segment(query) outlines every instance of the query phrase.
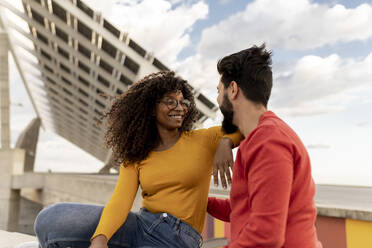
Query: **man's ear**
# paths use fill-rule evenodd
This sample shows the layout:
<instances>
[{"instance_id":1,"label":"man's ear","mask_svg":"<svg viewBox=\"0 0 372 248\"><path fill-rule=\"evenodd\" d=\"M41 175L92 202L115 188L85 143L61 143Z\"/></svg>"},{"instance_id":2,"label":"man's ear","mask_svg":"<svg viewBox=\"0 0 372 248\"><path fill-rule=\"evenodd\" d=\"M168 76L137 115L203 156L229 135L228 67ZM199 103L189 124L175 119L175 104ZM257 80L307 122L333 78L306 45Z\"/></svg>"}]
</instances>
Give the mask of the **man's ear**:
<instances>
[{"instance_id":1,"label":"man's ear","mask_svg":"<svg viewBox=\"0 0 372 248\"><path fill-rule=\"evenodd\" d=\"M229 86L229 91L230 95L229 93L231 99L234 100L238 97L239 89L238 85L235 81L231 81L230 85Z\"/></svg>"}]
</instances>

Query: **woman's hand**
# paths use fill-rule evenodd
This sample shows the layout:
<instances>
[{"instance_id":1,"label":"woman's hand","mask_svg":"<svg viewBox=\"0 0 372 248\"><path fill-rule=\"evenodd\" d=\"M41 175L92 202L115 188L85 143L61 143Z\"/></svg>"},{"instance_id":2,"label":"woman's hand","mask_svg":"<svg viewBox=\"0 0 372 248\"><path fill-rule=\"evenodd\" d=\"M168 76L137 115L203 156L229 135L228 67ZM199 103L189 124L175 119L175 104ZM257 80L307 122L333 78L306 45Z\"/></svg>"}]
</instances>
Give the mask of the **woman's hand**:
<instances>
[{"instance_id":1,"label":"woman's hand","mask_svg":"<svg viewBox=\"0 0 372 248\"><path fill-rule=\"evenodd\" d=\"M108 248L107 241L106 237L103 235L100 235L96 236L91 242L91 246L90 244L89 248Z\"/></svg>"},{"instance_id":2,"label":"woman's hand","mask_svg":"<svg viewBox=\"0 0 372 248\"><path fill-rule=\"evenodd\" d=\"M222 186L226 189L227 188L226 179L227 179L228 184L231 185L231 179L230 168L232 169L234 163L233 158L232 147L233 149L233 143L231 139L229 138L222 138L219 143L214 157L213 176L215 186L218 186L218 174L220 174L221 182Z\"/></svg>"}]
</instances>

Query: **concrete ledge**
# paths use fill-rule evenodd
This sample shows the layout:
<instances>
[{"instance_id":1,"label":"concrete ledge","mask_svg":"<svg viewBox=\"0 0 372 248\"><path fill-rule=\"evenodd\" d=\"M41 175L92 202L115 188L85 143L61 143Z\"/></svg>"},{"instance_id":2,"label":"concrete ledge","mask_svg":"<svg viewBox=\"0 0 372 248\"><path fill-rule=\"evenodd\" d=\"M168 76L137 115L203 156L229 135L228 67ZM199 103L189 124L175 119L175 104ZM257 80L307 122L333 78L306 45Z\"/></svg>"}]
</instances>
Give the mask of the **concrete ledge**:
<instances>
[{"instance_id":1,"label":"concrete ledge","mask_svg":"<svg viewBox=\"0 0 372 248\"><path fill-rule=\"evenodd\" d=\"M372 221L372 212L369 210L365 210L351 209L341 208L326 206L317 205L317 214L321 216L333 217L342 218L346 218L350 219L368 221Z\"/></svg>"},{"instance_id":2,"label":"concrete ledge","mask_svg":"<svg viewBox=\"0 0 372 248\"><path fill-rule=\"evenodd\" d=\"M318 214L318 215L323 216L333 217L344 218L367 221L372 221L372 187L357 186L331 185L317 185L317 190L315 198Z\"/></svg>"},{"instance_id":3,"label":"concrete ledge","mask_svg":"<svg viewBox=\"0 0 372 248\"><path fill-rule=\"evenodd\" d=\"M222 198L225 199L229 198L230 193L230 189L224 189L219 187L215 187L211 182L209 193L209 196L212 197Z\"/></svg>"},{"instance_id":4,"label":"concrete ledge","mask_svg":"<svg viewBox=\"0 0 372 248\"><path fill-rule=\"evenodd\" d=\"M13 175L12 178L12 189L32 188L33 189L42 189L44 186L44 180L45 174L40 173L26 173L18 175Z\"/></svg>"},{"instance_id":5,"label":"concrete ledge","mask_svg":"<svg viewBox=\"0 0 372 248\"><path fill-rule=\"evenodd\" d=\"M228 239L224 238L215 238L208 240L204 241L203 246L202 244L202 248L216 248L228 245L229 242Z\"/></svg>"},{"instance_id":6,"label":"concrete ledge","mask_svg":"<svg viewBox=\"0 0 372 248\"><path fill-rule=\"evenodd\" d=\"M37 241L36 237L28 235L18 233L14 232L8 232L1 230L0 231L0 248L14 248L18 245L23 242L36 241Z\"/></svg>"}]
</instances>

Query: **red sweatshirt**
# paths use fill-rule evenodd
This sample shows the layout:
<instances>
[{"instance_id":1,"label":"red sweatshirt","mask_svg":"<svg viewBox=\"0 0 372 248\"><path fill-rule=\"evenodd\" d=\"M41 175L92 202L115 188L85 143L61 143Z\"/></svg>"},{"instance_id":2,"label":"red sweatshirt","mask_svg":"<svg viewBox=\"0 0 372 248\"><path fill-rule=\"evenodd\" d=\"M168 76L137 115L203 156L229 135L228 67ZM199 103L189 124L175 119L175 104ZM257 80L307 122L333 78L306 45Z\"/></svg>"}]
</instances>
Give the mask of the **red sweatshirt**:
<instances>
[{"instance_id":1,"label":"red sweatshirt","mask_svg":"<svg viewBox=\"0 0 372 248\"><path fill-rule=\"evenodd\" d=\"M271 111L267 111L260 118L258 126L241 142L233 169L233 180L230 195L230 199L224 200L209 197L208 206L208 213L221 220L231 223L231 237L230 248L260 248L264 247L277 248L311 248L322 247L317 238L315 226L316 210L314 201L315 187L311 174L311 168L308 154L304 146L294 131Z\"/></svg>"}]
</instances>

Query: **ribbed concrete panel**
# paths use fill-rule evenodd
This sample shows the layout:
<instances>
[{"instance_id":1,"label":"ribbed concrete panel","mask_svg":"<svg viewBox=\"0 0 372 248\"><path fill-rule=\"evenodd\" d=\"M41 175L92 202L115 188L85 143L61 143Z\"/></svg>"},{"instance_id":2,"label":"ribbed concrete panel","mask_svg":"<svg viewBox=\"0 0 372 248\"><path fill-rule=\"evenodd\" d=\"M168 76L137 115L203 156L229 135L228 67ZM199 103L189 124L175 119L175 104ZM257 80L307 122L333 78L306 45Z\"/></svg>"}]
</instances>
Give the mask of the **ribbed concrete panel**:
<instances>
[{"instance_id":1,"label":"ribbed concrete panel","mask_svg":"<svg viewBox=\"0 0 372 248\"><path fill-rule=\"evenodd\" d=\"M0 31L0 139L1 137L0 143L0 147L4 149L10 149L10 123L9 108L10 104L9 95L9 88L8 55L8 46L9 48L7 33Z\"/></svg>"},{"instance_id":2,"label":"ribbed concrete panel","mask_svg":"<svg viewBox=\"0 0 372 248\"><path fill-rule=\"evenodd\" d=\"M318 214L317 219L317 225L316 225L318 237L324 248L346 248L346 238L345 219L341 218L337 218L324 216L319 216Z\"/></svg>"},{"instance_id":3,"label":"ribbed concrete panel","mask_svg":"<svg viewBox=\"0 0 372 248\"><path fill-rule=\"evenodd\" d=\"M205 234L204 239L209 239L214 238L215 233L214 228L214 217L210 216L212 215L207 214L206 218L205 227Z\"/></svg>"},{"instance_id":4,"label":"ribbed concrete panel","mask_svg":"<svg viewBox=\"0 0 372 248\"><path fill-rule=\"evenodd\" d=\"M225 237L225 229L224 231L225 226L224 222L215 218L214 221L214 237L217 238L221 238Z\"/></svg>"},{"instance_id":5,"label":"ribbed concrete panel","mask_svg":"<svg viewBox=\"0 0 372 248\"><path fill-rule=\"evenodd\" d=\"M117 95L121 94L136 81L150 73L169 69L166 65L141 46L139 42L134 40L124 31L120 30L82 1L78 0L18 0L20 4L16 4L17 1L1 1L0 5L5 8L7 13L1 16L2 25L9 34L10 47L36 112L40 118L43 126L61 136L102 161L108 161L109 152L103 148L104 127L96 124L102 113L108 109L110 105L106 95ZM199 122L203 122L210 117L214 117L217 107L205 96L195 90L196 102L197 106L200 111ZM17 6L23 6L22 10Z\"/></svg>"},{"instance_id":6,"label":"ribbed concrete panel","mask_svg":"<svg viewBox=\"0 0 372 248\"><path fill-rule=\"evenodd\" d=\"M347 248L368 248L372 247L372 222L366 221L354 220L350 219L346 219L346 234Z\"/></svg>"}]
</instances>

